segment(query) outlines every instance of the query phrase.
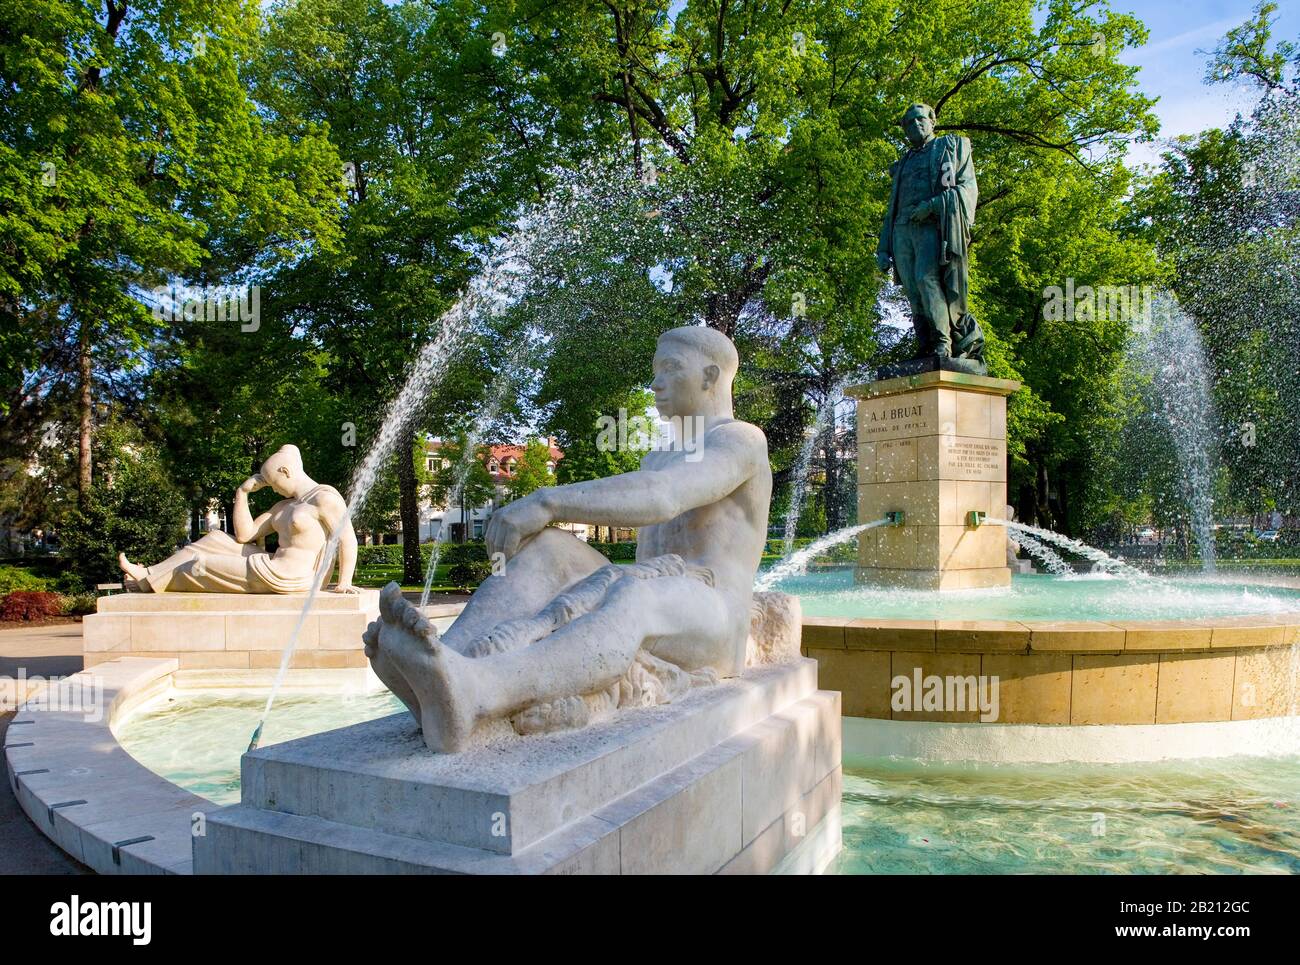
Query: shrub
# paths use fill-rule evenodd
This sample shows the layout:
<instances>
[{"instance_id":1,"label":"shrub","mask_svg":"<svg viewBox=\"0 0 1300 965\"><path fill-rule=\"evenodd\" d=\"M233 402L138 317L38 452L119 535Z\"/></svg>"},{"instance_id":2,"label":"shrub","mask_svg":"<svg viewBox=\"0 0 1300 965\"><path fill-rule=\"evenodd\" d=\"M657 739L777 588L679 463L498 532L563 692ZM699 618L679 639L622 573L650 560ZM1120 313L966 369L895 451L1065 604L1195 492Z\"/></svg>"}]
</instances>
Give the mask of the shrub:
<instances>
[{"instance_id":1,"label":"shrub","mask_svg":"<svg viewBox=\"0 0 1300 965\"><path fill-rule=\"evenodd\" d=\"M0 565L0 596L19 590L26 591L46 590L51 588L51 580L37 575L25 567L9 565Z\"/></svg>"},{"instance_id":2,"label":"shrub","mask_svg":"<svg viewBox=\"0 0 1300 965\"><path fill-rule=\"evenodd\" d=\"M68 571L61 574L53 580L50 588L57 592L66 596L75 596L87 593L89 588L85 580L77 573L73 571Z\"/></svg>"},{"instance_id":3,"label":"shrub","mask_svg":"<svg viewBox=\"0 0 1300 965\"><path fill-rule=\"evenodd\" d=\"M0 621L8 622L29 621L45 619L59 615L62 608L62 598L56 593L48 591L37 591L20 590L8 593L0 602Z\"/></svg>"},{"instance_id":4,"label":"shrub","mask_svg":"<svg viewBox=\"0 0 1300 965\"><path fill-rule=\"evenodd\" d=\"M599 552L612 562L634 562L636 558L637 542L619 542L613 543L589 542L588 545Z\"/></svg>"},{"instance_id":5,"label":"shrub","mask_svg":"<svg viewBox=\"0 0 1300 965\"><path fill-rule=\"evenodd\" d=\"M448 574L449 582L456 586L468 588L478 586L492 574L491 564L486 560L476 560L454 564Z\"/></svg>"},{"instance_id":6,"label":"shrub","mask_svg":"<svg viewBox=\"0 0 1300 965\"><path fill-rule=\"evenodd\" d=\"M388 545L366 545L358 547L358 565L367 567L374 566L401 566L403 561L401 544L390 544Z\"/></svg>"},{"instance_id":7,"label":"shrub","mask_svg":"<svg viewBox=\"0 0 1300 965\"><path fill-rule=\"evenodd\" d=\"M454 543L445 544L441 550L439 562L454 566L465 563L485 563L489 562L485 543L481 540L458 544ZM425 559L427 564L428 557L426 553Z\"/></svg>"},{"instance_id":8,"label":"shrub","mask_svg":"<svg viewBox=\"0 0 1300 965\"><path fill-rule=\"evenodd\" d=\"M65 616L78 616L95 613L98 599L94 593L84 592L61 595L61 614Z\"/></svg>"},{"instance_id":9,"label":"shrub","mask_svg":"<svg viewBox=\"0 0 1300 965\"><path fill-rule=\"evenodd\" d=\"M145 440L137 428L119 423L108 423L96 434L97 462L102 465L83 504L69 512L59 532L62 553L87 583L121 580L116 558L119 552L144 565L156 563L170 555L186 534L187 502L168 476L157 448Z\"/></svg>"}]
</instances>

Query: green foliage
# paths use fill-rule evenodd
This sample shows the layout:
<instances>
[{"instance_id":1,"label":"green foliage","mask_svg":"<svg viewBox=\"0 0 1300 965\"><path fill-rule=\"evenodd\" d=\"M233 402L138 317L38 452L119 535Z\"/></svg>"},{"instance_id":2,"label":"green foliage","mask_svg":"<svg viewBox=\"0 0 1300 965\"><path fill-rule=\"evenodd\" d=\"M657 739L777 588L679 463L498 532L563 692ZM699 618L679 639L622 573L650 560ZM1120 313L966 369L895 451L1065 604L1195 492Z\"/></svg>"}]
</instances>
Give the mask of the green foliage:
<instances>
[{"instance_id":1,"label":"green foliage","mask_svg":"<svg viewBox=\"0 0 1300 965\"><path fill-rule=\"evenodd\" d=\"M0 596L14 591L28 591L53 589L53 579L36 575L30 568L10 565L0 565Z\"/></svg>"},{"instance_id":2,"label":"green foliage","mask_svg":"<svg viewBox=\"0 0 1300 965\"><path fill-rule=\"evenodd\" d=\"M507 487L507 498L511 500L518 499L544 487L554 486L556 482L555 473L550 467L551 453L549 444L544 440L532 437L526 442L522 454L518 459Z\"/></svg>"},{"instance_id":3,"label":"green foliage","mask_svg":"<svg viewBox=\"0 0 1300 965\"><path fill-rule=\"evenodd\" d=\"M492 501L496 495L496 483L487 468L491 448L480 444L471 455L467 453L468 441L464 435L443 442L439 455L447 464L436 469L430 477L426 487L434 504L445 507L458 519L461 506L468 511Z\"/></svg>"},{"instance_id":4,"label":"green foliage","mask_svg":"<svg viewBox=\"0 0 1300 965\"><path fill-rule=\"evenodd\" d=\"M490 562L486 561L468 561L453 564L449 570L448 579L451 584L465 588L476 587L493 574Z\"/></svg>"},{"instance_id":5,"label":"green foliage","mask_svg":"<svg viewBox=\"0 0 1300 965\"><path fill-rule=\"evenodd\" d=\"M149 566L168 556L185 536L186 502L168 476L158 452L133 426L113 422L100 429L96 443L100 454L96 480L82 507L72 510L61 530L62 551L72 562L78 574L90 584L120 577L116 554L123 552L132 560Z\"/></svg>"},{"instance_id":6,"label":"green foliage","mask_svg":"<svg viewBox=\"0 0 1300 965\"><path fill-rule=\"evenodd\" d=\"M636 558L637 543L633 541L612 543L591 541L587 545L599 552L612 562L634 562Z\"/></svg>"},{"instance_id":7,"label":"green foliage","mask_svg":"<svg viewBox=\"0 0 1300 965\"><path fill-rule=\"evenodd\" d=\"M1141 184L1132 204L1131 231L1153 243L1172 270L1172 287L1183 309L1196 321L1212 373L1227 375L1212 379L1224 474L1216 500L1217 513L1300 512L1300 480L1295 471L1300 435L1293 402L1300 389L1300 343L1295 322L1300 315L1300 290L1294 279L1295 252L1300 242L1300 170L1295 163L1295 146L1300 135L1300 62L1295 45L1270 38L1277 7L1267 2L1257 7L1254 17L1228 34L1216 50L1206 81L1252 83L1264 95L1250 116L1239 116L1227 130L1212 129L1173 141L1158 170Z\"/></svg>"}]
</instances>

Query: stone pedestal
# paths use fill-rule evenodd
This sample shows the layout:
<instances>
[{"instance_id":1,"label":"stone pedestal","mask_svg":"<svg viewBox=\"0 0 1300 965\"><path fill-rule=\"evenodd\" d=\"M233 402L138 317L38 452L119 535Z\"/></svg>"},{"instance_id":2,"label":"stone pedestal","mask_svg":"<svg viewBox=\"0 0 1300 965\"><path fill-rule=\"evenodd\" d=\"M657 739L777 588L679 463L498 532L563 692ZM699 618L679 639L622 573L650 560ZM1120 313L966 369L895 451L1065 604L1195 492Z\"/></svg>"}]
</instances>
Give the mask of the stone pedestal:
<instances>
[{"instance_id":1,"label":"stone pedestal","mask_svg":"<svg viewBox=\"0 0 1300 965\"><path fill-rule=\"evenodd\" d=\"M83 641L86 668L124 656L177 658L180 669L256 669L277 667L307 600L307 594L171 593L126 593L98 598L97 611L83 620ZM362 590L355 594L338 594L326 591L317 594L295 649L292 668L368 667L360 639L367 625L378 616L378 590Z\"/></svg>"},{"instance_id":2,"label":"stone pedestal","mask_svg":"<svg viewBox=\"0 0 1300 965\"><path fill-rule=\"evenodd\" d=\"M869 522L895 510L905 513L904 525L870 529L859 537L858 582L940 590L1008 586L1011 574L1006 561L1006 529L997 525L972 526L968 519L972 510L1001 518L1006 507L1006 397L1019 388L1018 382L952 371L934 371L855 386L847 392L857 398L859 522Z\"/></svg>"},{"instance_id":3,"label":"stone pedestal","mask_svg":"<svg viewBox=\"0 0 1300 965\"><path fill-rule=\"evenodd\" d=\"M800 659L792 663L749 670L743 676L695 691L677 703L623 712L611 720L577 731L507 740L458 754L434 754L425 747L409 714L401 714L257 750L242 759L242 803L208 815L206 835L194 839L195 873L694 873L771 871L803 843L816 843L823 863L839 849L840 695L816 689L816 661Z\"/></svg>"}]
</instances>

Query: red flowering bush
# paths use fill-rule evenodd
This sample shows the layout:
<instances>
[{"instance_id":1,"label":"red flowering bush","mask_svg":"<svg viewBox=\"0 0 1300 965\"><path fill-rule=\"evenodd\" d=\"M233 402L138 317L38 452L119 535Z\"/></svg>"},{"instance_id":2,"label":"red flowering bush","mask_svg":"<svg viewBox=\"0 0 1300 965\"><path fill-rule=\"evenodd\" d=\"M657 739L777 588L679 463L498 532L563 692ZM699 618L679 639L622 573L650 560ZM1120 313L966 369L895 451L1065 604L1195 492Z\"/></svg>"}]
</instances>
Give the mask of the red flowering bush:
<instances>
[{"instance_id":1,"label":"red flowering bush","mask_svg":"<svg viewBox=\"0 0 1300 965\"><path fill-rule=\"evenodd\" d=\"M60 594L47 591L14 591L0 599L0 621L11 622L40 620L60 615L62 608L62 600Z\"/></svg>"}]
</instances>

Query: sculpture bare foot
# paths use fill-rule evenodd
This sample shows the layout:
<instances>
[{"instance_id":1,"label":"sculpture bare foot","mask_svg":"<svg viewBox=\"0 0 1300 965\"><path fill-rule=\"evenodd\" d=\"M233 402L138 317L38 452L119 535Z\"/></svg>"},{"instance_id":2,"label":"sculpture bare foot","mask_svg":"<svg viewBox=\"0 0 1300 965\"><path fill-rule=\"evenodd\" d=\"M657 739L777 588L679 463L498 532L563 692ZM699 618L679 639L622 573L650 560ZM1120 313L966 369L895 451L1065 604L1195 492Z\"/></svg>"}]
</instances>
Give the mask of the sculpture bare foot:
<instances>
[{"instance_id":1,"label":"sculpture bare foot","mask_svg":"<svg viewBox=\"0 0 1300 965\"><path fill-rule=\"evenodd\" d=\"M380 605L381 616L378 647L389 659L391 667L404 678L417 703L425 742L433 751L455 754L467 747L476 719L475 682L467 658L441 643L436 628L411 604L402 597L400 587L391 582L381 594Z\"/></svg>"},{"instance_id":2,"label":"sculpture bare foot","mask_svg":"<svg viewBox=\"0 0 1300 965\"><path fill-rule=\"evenodd\" d=\"M146 568L137 564L133 563L127 559L124 552L119 554L118 559L119 566L125 575L137 582L141 582L146 579L148 573Z\"/></svg>"}]
</instances>

